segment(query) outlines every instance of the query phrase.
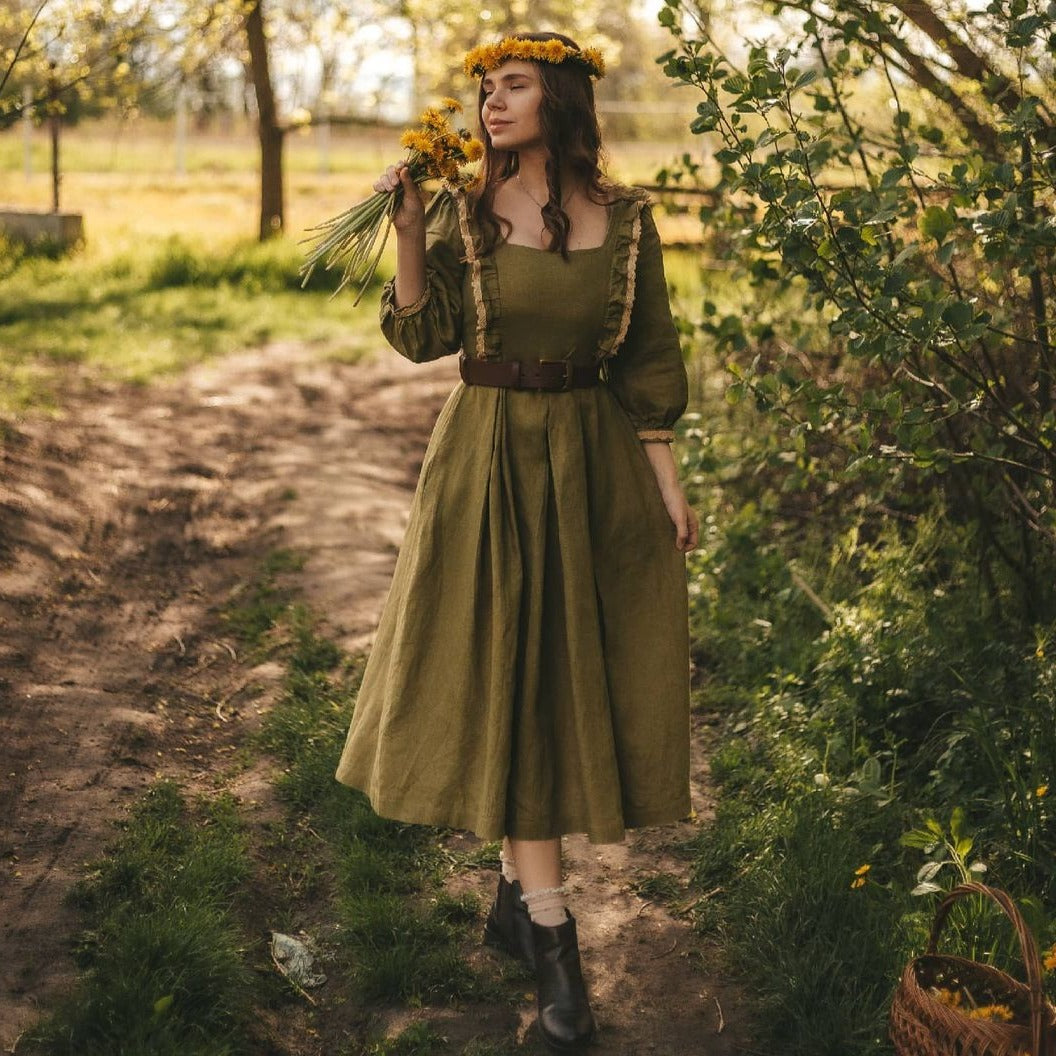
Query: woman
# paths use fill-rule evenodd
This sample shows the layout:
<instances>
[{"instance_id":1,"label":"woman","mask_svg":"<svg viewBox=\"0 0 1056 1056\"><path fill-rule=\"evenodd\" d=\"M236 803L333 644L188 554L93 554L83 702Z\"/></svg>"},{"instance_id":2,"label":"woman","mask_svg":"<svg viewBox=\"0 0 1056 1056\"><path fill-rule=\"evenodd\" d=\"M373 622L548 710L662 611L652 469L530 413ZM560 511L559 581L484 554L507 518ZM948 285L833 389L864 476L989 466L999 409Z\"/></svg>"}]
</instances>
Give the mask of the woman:
<instances>
[{"instance_id":1,"label":"woman","mask_svg":"<svg viewBox=\"0 0 1056 1056\"><path fill-rule=\"evenodd\" d=\"M591 842L620 842L627 828L673 822L689 814L688 628L684 554L697 544L697 521L680 488L670 446L672 427L687 405L687 378L667 296L659 240L645 196L603 178L591 76L603 74L601 56L561 34L524 34L470 51L465 66L480 82L478 107L485 150L481 174L469 192L445 186L425 208L405 166L390 166L374 189L404 191L397 214L397 273L382 292L381 329L398 352L418 363L460 351L460 382L438 416L422 467L404 539L336 778L367 793L376 812L399 820L468 829L486 840L503 838L501 875L484 940L536 966L540 1033L554 1051L575 1051L594 1036L595 1026L581 972L574 916L566 911L560 836L584 831Z\"/></svg>"}]
</instances>

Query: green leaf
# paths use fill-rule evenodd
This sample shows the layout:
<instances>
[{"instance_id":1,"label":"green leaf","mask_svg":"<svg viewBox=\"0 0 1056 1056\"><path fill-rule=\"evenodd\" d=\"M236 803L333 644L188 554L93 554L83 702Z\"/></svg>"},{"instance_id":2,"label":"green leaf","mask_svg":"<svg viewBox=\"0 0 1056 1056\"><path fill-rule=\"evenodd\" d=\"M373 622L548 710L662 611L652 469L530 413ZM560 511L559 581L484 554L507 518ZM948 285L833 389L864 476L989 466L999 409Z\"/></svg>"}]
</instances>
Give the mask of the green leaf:
<instances>
[{"instance_id":1,"label":"green leaf","mask_svg":"<svg viewBox=\"0 0 1056 1056\"><path fill-rule=\"evenodd\" d=\"M945 208L938 206L929 206L923 212L918 220L918 227L925 238L935 238L940 244L954 226L954 219Z\"/></svg>"},{"instance_id":2,"label":"green leaf","mask_svg":"<svg viewBox=\"0 0 1056 1056\"><path fill-rule=\"evenodd\" d=\"M918 882L930 882L946 863L940 862L926 862L918 871L916 878Z\"/></svg>"},{"instance_id":3,"label":"green leaf","mask_svg":"<svg viewBox=\"0 0 1056 1056\"><path fill-rule=\"evenodd\" d=\"M962 838L965 815L963 808L958 806L953 809L950 820L950 832L955 842Z\"/></svg>"},{"instance_id":4,"label":"green leaf","mask_svg":"<svg viewBox=\"0 0 1056 1056\"><path fill-rule=\"evenodd\" d=\"M942 892L943 888L932 882L926 882L917 885L911 892L911 895L918 896Z\"/></svg>"},{"instance_id":5,"label":"green leaf","mask_svg":"<svg viewBox=\"0 0 1056 1056\"><path fill-rule=\"evenodd\" d=\"M154 1015L159 1016L165 1013L173 1004L174 998L174 994L167 994L157 999L153 1004L153 1011Z\"/></svg>"},{"instance_id":6,"label":"green leaf","mask_svg":"<svg viewBox=\"0 0 1056 1056\"><path fill-rule=\"evenodd\" d=\"M925 850L935 845L935 838L931 833L920 830L912 830L905 833L901 836L899 841L901 846Z\"/></svg>"},{"instance_id":7,"label":"green leaf","mask_svg":"<svg viewBox=\"0 0 1056 1056\"><path fill-rule=\"evenodd\" d=\"M972 324L973 310L970 305L960 301L953 301L943 310L941 317L954 331L962 331Z\"/></svg>"}]
</instances>

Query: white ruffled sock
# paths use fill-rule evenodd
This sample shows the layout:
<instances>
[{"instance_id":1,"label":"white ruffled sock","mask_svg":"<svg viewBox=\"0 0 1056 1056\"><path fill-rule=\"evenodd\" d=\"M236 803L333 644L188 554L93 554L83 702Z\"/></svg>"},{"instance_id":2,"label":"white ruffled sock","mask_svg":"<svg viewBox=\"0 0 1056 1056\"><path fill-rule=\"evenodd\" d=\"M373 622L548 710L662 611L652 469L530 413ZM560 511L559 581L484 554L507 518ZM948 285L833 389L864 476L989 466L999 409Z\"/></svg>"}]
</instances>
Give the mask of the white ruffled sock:
<instances>
[{"instance_id":1,"label":"white ruffled sock","mask_svg":"<svg viewBox=\"0 0 1056 1056\"><path fill-rule=\"evenodd\" d=\"M518 879L518 874L511 847L508 837L504 837L502 847L500 851L500 858L502 874L506 881L511 884Z\"/></svg>"},{"instance_id":2,"label":"white ruffled sock","mask_svg":"<svg viewBox=\"0 0 1056 1056\"><path fill-rule=\"evenodd\" d=\"M521 897L528 908L531 919L535 922L550 927L557 926L565 922L568 918L566 899L568 890L565 884L558 887L544 888L524 892Z\"/></svg>"}]
</instances>

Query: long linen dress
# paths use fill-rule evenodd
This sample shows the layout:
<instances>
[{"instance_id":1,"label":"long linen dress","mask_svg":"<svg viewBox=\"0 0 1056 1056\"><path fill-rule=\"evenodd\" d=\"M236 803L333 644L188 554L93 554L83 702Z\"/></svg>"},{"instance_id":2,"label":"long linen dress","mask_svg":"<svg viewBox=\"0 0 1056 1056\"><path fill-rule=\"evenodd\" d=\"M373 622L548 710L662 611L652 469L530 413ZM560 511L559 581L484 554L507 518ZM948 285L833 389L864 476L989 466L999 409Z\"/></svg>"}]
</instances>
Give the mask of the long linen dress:
<instances>
[{"instance_id":1,"label":"long linen dress","mask_svg":"<svg viewBox=\"0 0 1056 1056\"><path fill-rule=\"evenodd\" d=\"M459 352L489 359L604 361L604 381L595 387L552 392L457 384L440 412L425 454L408 524L336 774L338 781L366 792L375 812L390 819L470 830L483 839L544 839L584 832L592 843L621 842L626 828L672 822L689 815L689 642L685 563L641 439L668 439L687 402L687 377L668 299L659 239L646 197L617 187L603 246L560 253L503 243L485 257L475 254L472 212L463 190L445 187L426 207L426 291L416 303L396 308L393 280L384 287L381 329L398 352L416 363Z\"/></svg>"}]
</instances>

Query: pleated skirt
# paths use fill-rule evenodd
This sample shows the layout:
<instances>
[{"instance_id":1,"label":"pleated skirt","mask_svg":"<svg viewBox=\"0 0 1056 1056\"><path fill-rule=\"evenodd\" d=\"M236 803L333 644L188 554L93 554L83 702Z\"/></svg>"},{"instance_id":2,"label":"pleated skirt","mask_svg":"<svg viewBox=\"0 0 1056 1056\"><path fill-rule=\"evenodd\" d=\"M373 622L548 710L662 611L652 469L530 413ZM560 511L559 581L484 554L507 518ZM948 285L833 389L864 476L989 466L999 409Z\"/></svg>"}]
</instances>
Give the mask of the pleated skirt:
<instances>
[{"instance_id":1,"label":"pleated skirt","mask_svg":"<svg viewBox=\"0 0 1056 1056\"><path fill-rule=\"evenodd\" d=\"M674 822L689 815L689 641L685 564L648 458L626 414L605 385L565 392L538 392L465 385L458 383L437 419L424 459L409 520L336 773L338 781L365 792L377 814L395 820L465 829L483 838L547 839L582 832L594 843L620 842L629 828Z\"/></svg>"}]
</instances>

